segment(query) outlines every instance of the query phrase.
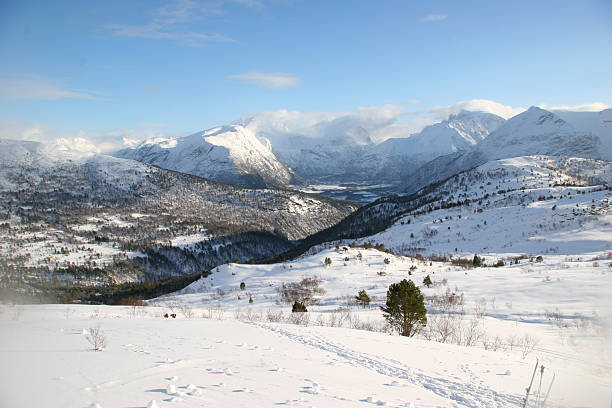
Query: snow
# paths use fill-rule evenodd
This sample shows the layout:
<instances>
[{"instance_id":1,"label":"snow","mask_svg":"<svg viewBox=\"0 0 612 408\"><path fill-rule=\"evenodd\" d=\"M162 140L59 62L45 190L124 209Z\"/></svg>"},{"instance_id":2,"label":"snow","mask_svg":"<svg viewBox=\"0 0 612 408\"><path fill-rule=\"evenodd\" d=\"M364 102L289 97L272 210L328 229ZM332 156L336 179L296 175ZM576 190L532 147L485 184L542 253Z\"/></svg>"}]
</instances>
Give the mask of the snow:
<instances>
[{"instance_id":1,"label":"snow","mask_svg":"<svg viewBox=\"0 0 612 408\"><path fill-rule=\"evenodd\" d=\"M207 318L201 303L192 318L165 319L161 315L169 309L163 306L142 308L77 305L26 306L17 319L8 306L0 318L0 342L5 370L0 371L0 393L4 406L37 406L54 407L99 405L103 407L122 406L195 407L212 405L237 407L286 406L351 407L355 406L428 407L519 407L537 355L548 371L544 378L546 385L554 372L556 378L551 394L552 406L607 406L612 386L609 361L604 354L588 357L596 351L582 348L586 340L564 328L568 345L560 344L558 333L547 324L519 321L508 323L503 328L508 334L530 329L543 335L539 348L525 359L519 350L492 351L476 347L466 347L343 327L305 326L234 318L230 307L217 318ZM84 328L100 326L109 343L104 351L93 351L82 335ZM498 295L503 290L503 285L490 284L480 292ZM525 296L515 300L515 307L531 307L533 297ZM364 262L373 263L382 255L367 249ZM343 266L328 268L320 265L319 272L342 273ZM610 288L610 272L600 277L600 286ZM353 314L381 314L375 310L354 308ZM524 278L520 273L507 273L508 280L518 282ZM243 272L264 267L231 265ZM585 293L578 281L573 286L577 297ZM489 277L480 277L473 287L480 287ZM334 255L335 249L321 253L319 257ZM471 278L479 276L481 271L472 271ZM442 270L435 265L436 276ZM575 350L569 340L577 342Z\"/></svg>"},{"instance_id":2,"label":"snow","mask_svg":"<svg viewBox=\"0 0 612 408\"><path fill-rule=\"evenodd\" d=\"M172 246L181 247L185 247L205 240L209 238L205 231L203 231L198 233L194 234L179 236L174 237L170 242Z\"/></svg>"}]
</instances>

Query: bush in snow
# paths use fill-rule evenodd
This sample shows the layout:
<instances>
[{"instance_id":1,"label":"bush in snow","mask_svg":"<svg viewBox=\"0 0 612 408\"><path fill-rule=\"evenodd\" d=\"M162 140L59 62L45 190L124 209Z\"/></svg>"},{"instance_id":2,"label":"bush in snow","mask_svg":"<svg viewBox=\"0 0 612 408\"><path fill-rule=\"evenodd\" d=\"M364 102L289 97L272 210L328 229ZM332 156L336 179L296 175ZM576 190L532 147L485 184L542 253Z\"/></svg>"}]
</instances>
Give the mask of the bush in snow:
<instances>
[{"instance_id":1,"label":"bush in snow","mask_svg":"<svg viewBox=\"0 0 612 408\"><path fill-rule=\"evenodd\" d=\"M298 312L307 312L307 308L306 307L303 303L296 301L295 301L292 307L292 311L293 313Z\"/></svg>"},{"instance_id":2,"label":"bush in snow","mask_svg":"<svg viewBox=\"0 0 612 408\"><path fill-rule=\"evenodd\" d=\"M428 287L432 287L431 286L433 283L429 275L427 275L423 280L423 284Z\"/></svg>"},{"instance_id":3,"label":"bush in snow","mask_svg":"<svg viewBox=\"0 0 612 408\"><path fill-rule=\"evenodd\" d=\"M246 284L245 286L245 282L241 282L240 284L240 288L241 290L245 290Z\"/></svg>"},{"instance_id":4,"label":"bush in snow","mask_svg":"<svg viewBox=\"0 0 612 408\"><path fill-rule=\"evenodd\" d=\"M317 277L306 277L298 282L291 282L282 284L278 291L281 303L290 304L297 302L301 303L306 306L315 304L319 301L314 297L325 293L324 289L320 287L322 280Z\"/></svg>"},{"instance_id":5,"label":"bush in snow","mask_svg":"<svg viewBox=\"0 0 612 408\"><path fill-rule=\"evenodd\" d=\"M481 267L483 264L483 259L481 258L476 254L475 254L472 262L474 267Z\"/></svg>"},{"instance_id":6,"label":"bush in snow","mask_svg":"<svg viewBox=\"0 0 612 408\"><path fill-rule=\"evenodd\" d=\"M360 290L355 298L358 304L362 305L363 309L364 308L369 305L371 299L365 290Z\"/></svg>"},{"instance_id":7,"label":"bush in snow","mask_svg":"<svg viewBox=\"0 0 612 408\"><path fill-rule=\"evenodd\" d=\"M88 332L86 332L85 337L86 339L91 345L95 351L100 351L104 350L107 344L106 336L99 326L94 328L90 328Z\"/></svg>"},{"instance_id":8,"label":"bush in snow","mask_svg":"<svg viewBox=\"0 0 612 408\"><path fill-rule=\"evenodd\" d=\"M412 281L408 281L404 279L401 282L390 285L387 294L386 306L381 307L383 315L390 325L403 336L412 337L427 323L426 313L427 313L424 303L424 298L419 289Z\"/></svg>"}]
</instances>

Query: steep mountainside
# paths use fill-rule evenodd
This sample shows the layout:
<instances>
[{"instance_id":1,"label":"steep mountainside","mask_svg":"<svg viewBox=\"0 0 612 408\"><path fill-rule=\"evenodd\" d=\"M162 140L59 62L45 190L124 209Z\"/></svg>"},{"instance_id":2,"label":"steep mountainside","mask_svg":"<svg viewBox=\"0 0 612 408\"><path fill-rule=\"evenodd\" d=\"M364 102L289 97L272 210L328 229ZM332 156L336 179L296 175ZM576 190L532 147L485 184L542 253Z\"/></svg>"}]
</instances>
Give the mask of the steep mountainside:
<instances>
[{"instance_id":1,"label":"steep mountainside","mask_svg":"<svg viewBox=\"0 0 612 408\"><path fill-rule=\"evenodd\" d=\"M216 128L184 137L169 139L151 139L145 141L135 148L124 149L116 153L117 157L132 159L151 164L167 169L198 176L220 182L240 185L253 188L272 187L280 187L300 182L293 171L279 161L267 146L261 143L250 130L241 126L231 125Z\"/></svg>"},{"instance_id":2,"label":"steep mountainside","mask_svg":"<svg viewBox=\"0 0 612 408\"><path fill-rule=\"evenodd\" d=\"M602 140L601 136L581 127L577 128L554 113L532 106L530 109L508 120L490 135L468 151L455 153L437 158L426 164L408 176L404 184L403 191L408 192L416 191L430 183L447 178L453 175L485 163L491 160L536 154L558 156L611 159L607 152L607 147L612 141L612 135L607 139Z\"/></svg>"},{"instance_id":3,"label":"steep mountainside","mask_svg":"<svg viewBox=\"0 0 612 408\"><path fill-rule=\"evenodd\" d=\"M119 280L147 279L203 271L230 260L268 257L293 247L291 242L333 225L357 208L345 203L287 190L255 190L217 183L194 176L161 169L144 163L99 155L80 157L46 149L37 143L1 140L0 145L3 159L0 163L0 233L2 238L0 271L20 274L29 273L46 277L69 275L76 277L87 277Z\"/></svg>"},{"instance_id":4,"label":"steep mountainside","mask_svg":"<svg viewBox=\"0 0 612 408\"><path fill-rule=\"evenodd\" d=\"M483 140L506 121L502 118L494 114L483 112L471 112L463 111L456 115L451 115L448 120L425 127L420 133L404 138L397 138L389 139L376 147L375 152L376 156L380 158L380 173L394 174L398 177L405 176L427 162L441 156L453 153L466 151Z\"/></svg>"},{"instance_id":5,"label":"steep mountainside","mask_svg":"<svg viewBox=\"0 0 612 408\"><path fill-rule=\"evenodd\" d=\"M359 183L368 183L373 184L398 182L407 172L412 171L433 158L456 151L464 150L481 140L503 123L504 119L489 113L464 111L440 123L427 127L418 134L403 138L390 139L378 145L374 143L369 133L365 128L352 126L341 122L326 127L323 135L313 131L316 137L305 134L286 133L282 130L257 132L258 136L266 143L270 144L277 157L296 171L299 175L312 182ZM250 126L247 120L245 126Z\"/></svg>"}]
</instances>

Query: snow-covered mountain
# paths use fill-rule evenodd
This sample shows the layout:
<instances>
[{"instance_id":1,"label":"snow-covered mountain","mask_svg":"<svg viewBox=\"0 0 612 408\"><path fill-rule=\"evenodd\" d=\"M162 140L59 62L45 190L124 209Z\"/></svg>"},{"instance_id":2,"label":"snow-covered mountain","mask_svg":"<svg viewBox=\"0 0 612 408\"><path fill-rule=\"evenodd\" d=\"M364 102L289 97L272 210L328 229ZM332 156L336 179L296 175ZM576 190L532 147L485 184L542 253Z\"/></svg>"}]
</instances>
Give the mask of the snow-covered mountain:
<instances>
[{"instance_id":1,"label":"snow-covered mountain","mask_svg":"<svg viewBox=\"0 0 612 408\"><path fill-rule=\"evenodd\" d=\"M240 125L229 125L211 129L188 136L168 139L150 139L133 148L124 149L116 153L117 157L132 159L152 164L163 168L206 178L220 182L240 185L253 188L270 187L282 187L300 182L292 170L279 161L268 146L262 144L252 131Z\"/></svg>"},{"instance_id":2,"label":"snow-covered mountain","mask_svg":"<svg viewBox=\"0 0 612 408\"><path fill-rule=\"evenodd\" d=\"M420 132L407 138L391 138L375 147L375 153L378 158L378 162L381 167L378 173L392 174L395 172L397 176L404 176L415 170L420 166L440 156L467 150L483 140L505 122L503 118L487 112L473 112L463 111L456 115L452 115L446 120L426 127Z\"/></svg>"},{"instance_id":3,"label":"snow-covered mountain","mask_svg":"<svg viewBox=\"0 0 612 408\"><path fill-rule=\"evenodd\" d=\"M312 183L348 183L365 184L398 183L404 175L430 160L444 154L464 150L481 140L503 123L504 119L489 113L464 111L444 121L428 127L418 134L401 138L390 139L377 145L372 138L373 130L355 123L349 118L339 118L326 122L318 122L289 129L284 122L263 126L254 118L243 119L239 123L220 127L185 137L166 139L150 139L133 148L124 149L116 153L118 157L134 159L164 168L208 178L212 180L252 187L275 186L285 186L299 183L305 180Z\"/></svg>"},{"instance_id":4,"label":"snow-covered mountain","mask_svg":"<svg viewBox=\"0 0 612 408\"><path fill-rule=\"evenodd\" d=\"M567 121L557 114L534 106L522 113L508 120L487 137L468 150L438 157L423 166L407 177L403 190L407 192L413 192L433 182L446 179L458 173L485 163L491 160L536 154L547 155L605 159L612 160L612 134L607 119L610 114L606 111L595 114L566 113L568 118L574 118L573 123Z\"/></svg>"},{"instance_id":5,"label":"snow-covered mountain","mask_svg":"<svg viewBox=\"0 0 612 408\"><path fill-rule=\"evenodd\" d=\"M95 277L106 272L118 280L148 279L203 271L230 260L240 259L244 261L272 256L289 249L294 245L291 241L301 239L334 224L356 209L355 205L288 190L256 190L214 182L194 176L167 170L145 163L103 155L81 155L49 148L35 142L0 140L0 225L0 274L10 270L20 275L30 273L46 277L67 271L74 275Z\"/></svg>"}]
</instances>

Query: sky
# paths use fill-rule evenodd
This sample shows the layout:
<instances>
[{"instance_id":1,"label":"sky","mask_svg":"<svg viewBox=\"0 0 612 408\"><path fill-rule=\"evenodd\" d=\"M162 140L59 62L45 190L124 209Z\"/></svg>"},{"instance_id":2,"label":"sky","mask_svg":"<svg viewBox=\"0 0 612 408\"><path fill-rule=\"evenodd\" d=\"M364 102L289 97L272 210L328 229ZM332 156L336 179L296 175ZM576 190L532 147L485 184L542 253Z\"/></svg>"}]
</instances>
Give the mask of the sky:
<instances>
[{"instance_id":1,"label":"sky","mask_svg":"<svg viewBox=\"0 0 612 408\"><path fill-rule=\"evenodd\" d=\"M393 136L409 134L463 108L490 110L507 118L532 105L600 110L612 106L612 1L591 1L397 1L239 0L55 1L3 0L0 4L0 137L24 138L81 137L112 147L117 140L135 141L145 137L188 134L263 113L277 112L322 117L381 115L394 127Z\"/></svg>"}]
</instances>

